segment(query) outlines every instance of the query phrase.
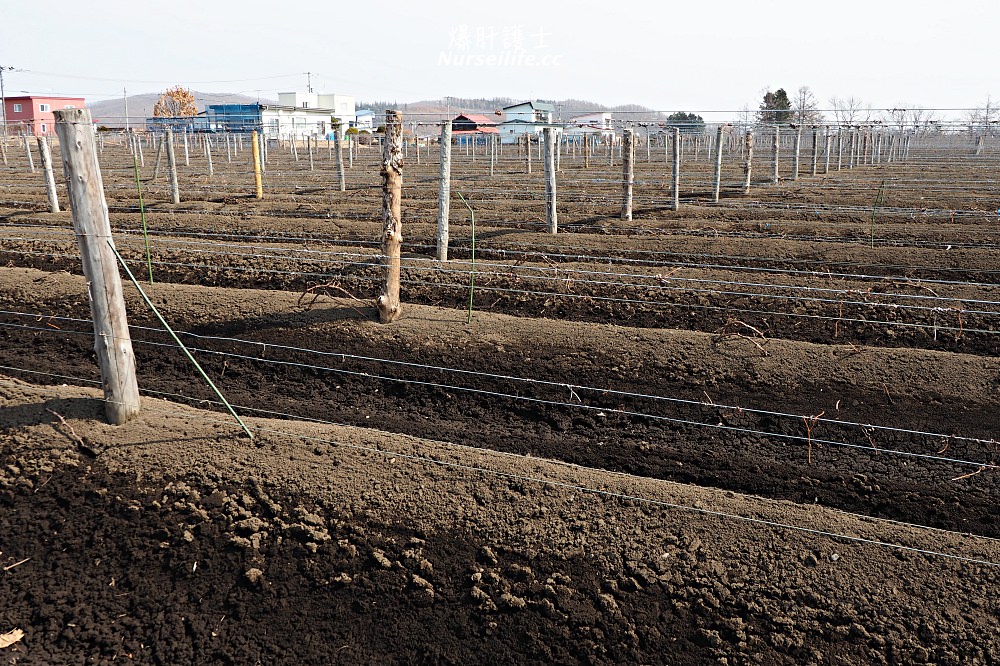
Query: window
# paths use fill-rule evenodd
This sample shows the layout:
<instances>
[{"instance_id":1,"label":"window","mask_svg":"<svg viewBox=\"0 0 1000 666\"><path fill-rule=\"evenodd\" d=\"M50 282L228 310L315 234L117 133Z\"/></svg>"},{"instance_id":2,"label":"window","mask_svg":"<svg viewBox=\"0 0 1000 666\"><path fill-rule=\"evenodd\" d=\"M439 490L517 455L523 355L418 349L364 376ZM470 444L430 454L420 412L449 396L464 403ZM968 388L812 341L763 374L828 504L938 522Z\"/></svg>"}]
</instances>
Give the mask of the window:
<instances>
[{"instance_id":1,"label":"window","mask_svg":"<svg viewBox=\"0 0 1000 666\"><path fill-rule=\"evenodd\" d=\"M48 104L40 104L39 107L39 111L42 112L49 112L50 110L50 105Z\"/></svg>"},{"instance_id":2,"label":"window","mask_svg":"<svg viewBox=\"0 0 1000 666\"><path fill-rule=\"evenodd\" d=\"M46 134L47 132L47 125L43 123L40 126L40 130L42 134Z\"/></svg>"},{"instance_id":3,"label":"window","mask_svg":"<svg viewBox=\"0 0 1000 666\"><path fill-rule=\"evenodd\" d=\"M20 104L15 103L14 105L13 103L13 112L16 113L21 113L22 111L22 105Z\"/></svg>"},{"instance_id":4,"label":"window","mask_svg":"<svg viewBox=\"0 0 1000 666\"><path fill-rule=\"evenodd\" d=\"M309 103L304 101L303 103L302 101L302 108L309 108Z\"/></svg>"}]
</instances>

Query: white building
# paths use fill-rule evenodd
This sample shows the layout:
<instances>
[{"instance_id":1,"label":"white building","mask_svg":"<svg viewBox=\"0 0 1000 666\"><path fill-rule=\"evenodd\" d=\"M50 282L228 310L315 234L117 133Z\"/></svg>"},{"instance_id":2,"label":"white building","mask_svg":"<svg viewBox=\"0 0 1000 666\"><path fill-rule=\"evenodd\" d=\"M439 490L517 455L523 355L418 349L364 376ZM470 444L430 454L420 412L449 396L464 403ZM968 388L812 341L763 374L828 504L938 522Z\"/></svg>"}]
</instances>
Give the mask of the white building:
<instances>
[{"instance_id":1,"label":"white building","mask_svg":"<svg viewBox=\"0 0 1000 666\"><path fill-rule=\"evenodd\" d=\"M503 108L505 120L498 125L502 143L509 144L517 143L524 134L540 134L544 126L557 127L553 123L554 108L551 104L529 101Z\"/></svg>"},{"instance_id":2,"label":"white building","mask_svg":"<svg viewBox=\"0 0 1000 666\"><path fill-rule=\"evenodd\" d=\"M356 123L355 98L349 95L289 92L279 93L278 105L260 105L261 123L266 137L271 139L280 138L285 139L290 138L301 139L307 137L325 138L333 135L333 117L341 122L345 130Z\"/></svg>"},{"instance_id":3,"label":"white building","mask_svg":"<svg viewBox=\"0 0 1000 666\"><path fill-rule=\"evenodd\" d=\"M370 110L365 109L356 112L356 123L352 126L361 131L373 132L375 128L374 117L374 112Z\"/></svg>"},{"instance_id":4,"label":"white building","mask_svg":"<svg viewBox=\"0 0 1000 666\"><path fill-rule=\"evenodd\" d=\"M572 117L565 123L564 130L566 137L596 136L601 140L614 135L611 112L598 112Z\"/></svg>"}]
</instances>

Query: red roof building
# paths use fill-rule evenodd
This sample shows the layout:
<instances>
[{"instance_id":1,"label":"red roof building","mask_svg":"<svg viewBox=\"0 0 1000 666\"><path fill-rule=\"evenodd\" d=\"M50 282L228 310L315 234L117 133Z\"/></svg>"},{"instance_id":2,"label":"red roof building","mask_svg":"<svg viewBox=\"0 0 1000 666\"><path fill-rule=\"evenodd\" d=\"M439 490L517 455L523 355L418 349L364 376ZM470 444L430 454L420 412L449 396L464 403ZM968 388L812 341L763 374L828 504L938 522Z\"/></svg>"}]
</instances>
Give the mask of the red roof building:
<instances>
[{"instance_id":1,"label":"red roof building","mask_svg":"<svg viewBox=\"0 0 1000 666\"><path fill-rule=\"evenodd\" d=\"M478 114L463 114L456 117L452 122L453 134L499 134L496 121L487 116Z\"/></svg>"},{"instance_id":2,"label":"red roof building","mask_svg":"<svg viewBox=\"0 0 1000 666\"><path fill-rule=\"evenodd\" d=\"M74 97L30 96L6 97L4 101L4 109L8 133L28 133L38 136L55 135L54 111L59 110L78 108L82 108L86 105L84 98Z\"/></svg>"}]
</instances>

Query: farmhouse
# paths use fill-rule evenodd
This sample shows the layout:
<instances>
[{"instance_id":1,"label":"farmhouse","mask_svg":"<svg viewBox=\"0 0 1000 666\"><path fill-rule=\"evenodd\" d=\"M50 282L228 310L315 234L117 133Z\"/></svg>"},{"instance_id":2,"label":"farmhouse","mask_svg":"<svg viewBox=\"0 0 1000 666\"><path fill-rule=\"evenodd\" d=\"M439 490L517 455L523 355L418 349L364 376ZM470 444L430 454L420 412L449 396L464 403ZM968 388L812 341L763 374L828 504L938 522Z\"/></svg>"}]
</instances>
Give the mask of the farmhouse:
<instances>
[{"instance_id":1,"label":"farmhouse","mask_svg":"<svg viewBox=\"0 0 1000 666\"><path fill-rule=\"evenodd\" d=\"M612 114L609 112L597 112L573 117L568 120L564 127L564 131L567 137L596 136L601 140L614 135L612 120Z\"/></svg>"},{"instance_id":2,"label":"farmhouse","mask_svg":"<svg viewBox=\"0 0 1000 666\"><path fill-rule=\"evenodd\" d=\"M82 108L86 105L84 98L78 97L29 96L6 97L4 101L4 111L8 128L18 132L37 136L54 135L55 129L54 111L67 109Z\"/></svg>"},{"instance_id":3,"label":"farmhouse","mask_svg":"<svg viewBox=\"0 0 1000 666\"><path fill-rule=\"evenodd\" d=\"M532 101L528 101L503 108L505 119L498 127L502 143L517 143L524 134L539 134L546 125L554 127L553 122L554 107L550 104Z\"/></svg>"},{"instance_id":4,"label":"farmhouse","mask_svg":"<svg viewBox=\"0 0 1000 666\"><path fill-rule=\"evenodd\" d=\"M207 110L209 131L226 132L249 132L253 130L262 131L267 139L289 138L302 139L306 137L329 137L333 131L333 118L340 120L346 128L355 126L358 120L353 96L346 95L291 92L279 94L278 104L232 104L210 105Z\"/></svg>"}]
</instances>

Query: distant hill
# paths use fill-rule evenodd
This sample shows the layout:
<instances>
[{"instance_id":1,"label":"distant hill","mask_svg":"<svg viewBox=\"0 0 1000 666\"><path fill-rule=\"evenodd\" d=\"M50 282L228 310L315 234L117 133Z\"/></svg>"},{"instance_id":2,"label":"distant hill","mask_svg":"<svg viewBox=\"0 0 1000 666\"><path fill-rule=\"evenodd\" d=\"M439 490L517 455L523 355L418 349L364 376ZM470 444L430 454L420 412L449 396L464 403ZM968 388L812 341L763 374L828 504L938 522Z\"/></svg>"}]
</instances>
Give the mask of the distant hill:
<instances>
[{"instance_id":1,"label":"distant hill","mask_svg":"<svg viewBox=\"0 0 1000 666\"><path fill-rule=\"evenodd\" d=\"M119 98L100 101L87 105L98 124L113 128L121 128L125 126L125 101ZM152 93L128 96L128 113L130 126L138 126L144 124L146 118L153 116L153 108L159 97L159 93ZM199 112L204 111L209 104L243 104L256 103L258 98L240 94L220 93L208 93L192 91ZM259 98L261 103L275 103L271 99Z\"/></svg>"},{"instance_id":2,"label":"distant hill","mask_svg":"<svg viewBox=\"0 0 1000 666\"><path fill-rule=\"evenodd\" d=\"M386 109L396 109L404 113L404 122L409 121L423 122L433 124L463 113L476 113L495 117L499 122L504 116L495 114L503 108L526 100L503 97L496 98L449 98L438 100L426 100L410 103L382 101L358 102L357 109L370 109L376 114L376 121L383 117ZM640 122L653 122L665 120L664 114L644 106L632 104L609 106L589 101L576 99L556 100L539 99L534 101L552 104L556 110L556 119L565 121L574 116L595 112L607 111L618 115L619 119L625 119Z\"/></svg>"}]
</instances>

